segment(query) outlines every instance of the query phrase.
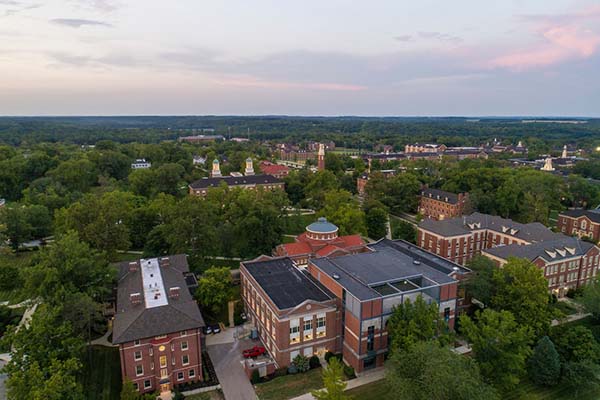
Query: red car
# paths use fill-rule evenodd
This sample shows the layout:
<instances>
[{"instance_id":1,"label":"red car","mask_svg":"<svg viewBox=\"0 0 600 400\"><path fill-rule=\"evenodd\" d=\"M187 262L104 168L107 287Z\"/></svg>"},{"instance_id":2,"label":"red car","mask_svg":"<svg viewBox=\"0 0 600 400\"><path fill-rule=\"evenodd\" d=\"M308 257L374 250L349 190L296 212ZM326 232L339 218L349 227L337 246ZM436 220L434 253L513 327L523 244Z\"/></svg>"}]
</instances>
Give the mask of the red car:
<instances>
[{"instance_id":1,"label":"red car","mask_svg":"<svg viewBox=\"0 0 600 400\"><path fill-rule=\"evenodd\" d=\"M257 357L265 353L266 351L265 347L261 346L254 346L253 348L247 349L243 351L243 357L246 358L252 358Z\"/></svg>"}]
</instances>

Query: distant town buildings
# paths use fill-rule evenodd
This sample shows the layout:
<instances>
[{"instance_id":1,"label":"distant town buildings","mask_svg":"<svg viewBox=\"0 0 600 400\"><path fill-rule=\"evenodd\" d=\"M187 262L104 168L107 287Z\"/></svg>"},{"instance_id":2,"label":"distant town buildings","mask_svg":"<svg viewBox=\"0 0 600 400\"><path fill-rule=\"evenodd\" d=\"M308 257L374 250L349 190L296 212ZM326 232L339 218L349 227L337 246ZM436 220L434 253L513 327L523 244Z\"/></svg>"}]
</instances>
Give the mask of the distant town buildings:
<instances>
[{"instance_id":1,"label":"distant town buildings","mask_svg":"<svg viewBox=\"0 0 600 400\"><path fill-rule=\"evenodd\" d=\"M252 159L246 159L245 176L238 172L234 172L229 176L222 176L219 161L215 159L212 165L211 177L200 179L189 184L189 195L206 196L210 189L224 185L228 187L237 187L249 190L256 190L260 188L268 190L283 190L285 186L284 182L277 178L271 175L255 175L253 167Z\"/></svg>"},{"instance_id":2,"label":"distant town buildings","mask_svg":"<svg viewBox=\"0 0 600 400\"><path fill-rule=\"evenodd\" d=\"M446 152L447 146L443 144L422 144L416 143L411 145L409 144L405 146L405 153L441 153Z\"/></svg>"},{"instance_id":3,"label":"distant town buildings","mask_svg":"<svg viewBox=\"0 0 600 400\"><path fill-rule=\"evenodd\" d=\"M186 255L175 255L166 257L146 259L120 263L118 267L119 276L112 342L119 347L122 378L131 380L139 392L170 392L176 385L203 380L202 363L202 328L205 324L196 303L190 294L186 280L190 282L190 286L196 286L196 279L189 271Z\"/></svg>"},{"instance_id":4,"label":"distant town buildings","mask_svg":"<svg viewBox=\"0 0 600 400\"><path fill-rule=\"evenodd\" d=\"M576 236L580 238L587 238L596 243L600 242L600 210L596 209L592 210L574 209L564 211L559 214L557 226L561 232L567 235Z\"/></svg>"},{"instance_id":5,"label":"distant town buildings","mask_svg":"<svg viewBox=\"0 0 600 400\"><path fill-rule=\"evenodd\" d=\"M435 301L439 306L440 314L451 329L454 325L459 297L458 282L469 270L435 255L424 251L407 242L383 240L368 246L371 251L337 257L323 257L309 260L307 268L299 268L290 257L271 258L264 256L254 261L241 262L242 297L250 317L257 327L261 338L280 367L288 366L298 354L323 356L327 351L342 353L344 362L360 372L382 365L388 349L387 321L393 311L393 307L408 300L414 301L419 294L427 301Z\"/></svg>"},{"instance_id":6,"label":"distant town buildings","mask_svg":"<svg viewBox=\"0 0 600 400\"><path fill-rule=\"evenodd\" d=\"M209 143L217 141L224 140L225 138L221 135L205 135L201 134L201 135L186 136L180 137L179 136L178 141L183 142L185 142L193 144L198 144Z\"/></svg>"},{"instance_id":7,"label":"distant town buildings","mask_svg":"<svg viewBox=\"0 0 600 400\"><path fill-rule=\"evenodd\" d=\"M338 236L339 230L337 226L327 221L327 218L319 218L317 221L307 226L305 232L295 237L295 242L282 244L276 247L273 253L276 256L283 256L290 257L298 266L303 267L307 265L309 258L322 257L333 257L369 251L360 235L356 235Z\"/></svg>"},{"instance_id":8,"label":"distant town buildings","mask_svg":"<svg viewBox=\"0 0 600 400\"><path fill-rule=\"evenodd\" d=\"M331 141L320 142L310 141L307 144L307 150L314 152L316 152L319 150L321 143L324 147L326 151L331 151L335 150L336 146L335 142Z\"/></svg>"},{"instance_id":9,"label":"distant town buildings","mask_svg":"<svg viewBox=\"0 0 600 400\"><path fill-rule=\"evenodd\" d=\"M143 158L141 159L136 159L131 165L131 169L147 169L151 168L151 163L147 161L145 161L147 160Z\"/></svg>"},{"instance_id":10,"label":"distant town buildings","mask_svg":"<svg viewBox=\"0 0 600 400\"><path fill-rule=\"evenodd\" d=\"M284 165L277 164L266 161L261 161L260 165L260 169L263 174L270 175L275 177L279 179L282 179L289 175L290 168Z\"/></svg>"},{"instance_id":11,"label":"distant town buildings","mask_svg":"<svg viewBox=\"0 0 600 400\"><path fill-rule=\"evenodd\" d=\"M418 211L425 217L440 220L457 217L463 215L469 208L469 193L461 193L457 194L436 189L431 189L426 187L420 192Z\"/></svg>"}]
</instances>

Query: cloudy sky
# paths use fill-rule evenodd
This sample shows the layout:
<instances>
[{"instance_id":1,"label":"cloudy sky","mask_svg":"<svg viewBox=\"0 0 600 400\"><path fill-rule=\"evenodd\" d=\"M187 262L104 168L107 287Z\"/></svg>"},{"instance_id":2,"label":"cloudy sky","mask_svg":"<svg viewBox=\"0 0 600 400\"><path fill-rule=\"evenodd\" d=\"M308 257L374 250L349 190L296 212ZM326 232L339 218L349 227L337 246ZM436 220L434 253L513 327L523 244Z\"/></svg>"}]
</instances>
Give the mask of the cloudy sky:
<instances>
[{"instance_id":1,"label":"cloudy sky","mask_svg":"<svg viewBox=\"0 0 600 400\"><path fill-rule=\"evenodd\" d=\"M334 115L513 115L600 116L600 0L379 0L360 1L346 0L171 0L0 0L0 115L255 114Z\"/></svg>"}]
</instances>

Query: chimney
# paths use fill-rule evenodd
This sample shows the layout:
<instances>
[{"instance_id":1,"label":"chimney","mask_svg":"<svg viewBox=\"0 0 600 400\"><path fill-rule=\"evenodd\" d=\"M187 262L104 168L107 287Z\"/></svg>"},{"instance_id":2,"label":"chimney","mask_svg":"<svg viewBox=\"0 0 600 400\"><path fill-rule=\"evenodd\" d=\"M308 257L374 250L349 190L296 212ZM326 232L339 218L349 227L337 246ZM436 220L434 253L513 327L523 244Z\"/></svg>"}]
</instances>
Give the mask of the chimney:
<instances>
[{"instance_id":1,"label":"chimney","mask_svg":"<svg viewBox=\"0 0 600 400\"><path fill-rule=\"evenodd\" d=\"M171 287L169 290L169 296L171 299L175 299L179 297L180 291L180 287Z\"/></svg>"},{"instance_id":2,"label":"chimney","mask_svg":"<svg viewBox=\"0 0 600 400\"><path fill-rule=\"evenodd\" d=\"M255 174L253 166L253 162L251 158L249 156L246 160L245 174L246 176L250 176Z\"/></svg>"},{"instance_id":3,"label":"chimney","mask_svg":"<svg viewBox=\"0 0 600 400\"><path fill-rule=\"evenodd\" d=\"M219 159L215 159L213 162L212 168L211 177L222 177L220 169Z\"/></svg>"},{"instance_id":4,"label":"chimney","mask_svg":"<svg viewBox=\"0 0 600 400\"><path fill-rule=\"evenodd\" d=\"M165 268L170 266L170 261L169 257L162 257L161 259L160 257L159 263L160 267L161 267Z\"/></svg>"},{"instance_id":5,"label":"chimney","mask_svg":"<svg viewBox=\"0 0 600 400\"><path fill-rule=\"evenodd\" d=\"M130 299L131 303L135 305L140 304L142 303L141 293L138 292L130 294Z\"/></svg>"},{"instance_id":6,"label":"chimney","mask_svg":"<svg viewBox=\"0 0 600 400\"><path fill-rule=\"evenodd\" d=\"M129 263L129 272L136 272L138 270L138 266L139 266L137 261L134 261Z\"/></svg>"}]
</instances>

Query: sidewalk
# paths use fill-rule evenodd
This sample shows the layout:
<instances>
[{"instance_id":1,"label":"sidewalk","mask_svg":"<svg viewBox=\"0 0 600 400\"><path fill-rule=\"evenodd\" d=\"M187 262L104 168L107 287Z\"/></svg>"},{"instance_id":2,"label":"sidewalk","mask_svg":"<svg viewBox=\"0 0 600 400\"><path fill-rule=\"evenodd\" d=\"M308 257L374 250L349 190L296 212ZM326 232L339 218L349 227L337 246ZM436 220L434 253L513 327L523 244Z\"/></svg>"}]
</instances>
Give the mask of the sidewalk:
<instances>
[{"instance_id":1,"label":"sidewalk","mask_svg":"<svg viewBox=\"0 0 600 400\"><path fill-rule=\"evenodd\" d=\"M347 381L347 386L345 390L349 390L365 385L378 381L385 378L385 369L382 367L370 372L362 374L362 375L354 379ZM296 397L290 400L314 400L314 397L310 393L306 393L306 394Z\"/></svg>"}]
</instances>

